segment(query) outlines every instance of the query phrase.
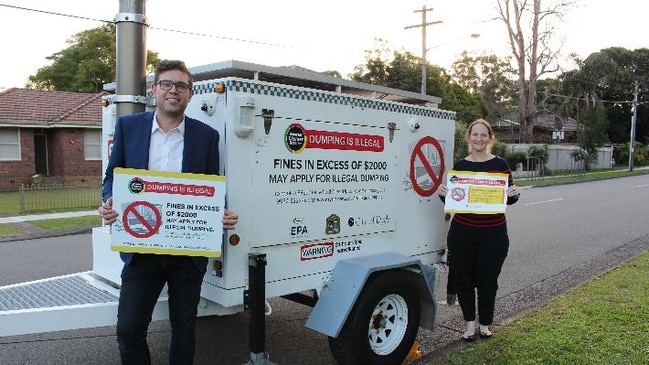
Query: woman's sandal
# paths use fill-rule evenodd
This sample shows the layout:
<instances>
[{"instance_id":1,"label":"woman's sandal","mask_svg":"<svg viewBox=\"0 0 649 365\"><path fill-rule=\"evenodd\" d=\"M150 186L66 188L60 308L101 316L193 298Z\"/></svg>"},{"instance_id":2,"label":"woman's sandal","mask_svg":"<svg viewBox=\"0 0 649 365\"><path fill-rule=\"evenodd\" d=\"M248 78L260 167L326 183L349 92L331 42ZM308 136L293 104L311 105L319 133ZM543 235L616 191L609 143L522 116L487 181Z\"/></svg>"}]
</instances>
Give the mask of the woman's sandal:
<instances>
[{"instance_id":1,"label":"woman's sandal","mask_svg":"<svg viewBox=\"0 0 649 365\"><path fill-rule=\"evenodd\" d=\"M480 338L487 339L492 337L493 335L493 333L488 329L485 331L479 330L478 333Z\"/></svg>"},{"instance_id":2,"label":"woman's sandal","mask_svg":"<svg viewBox=\"0 0 649 365\"><path fill-rule=\"evenodd\" d=\"M474 333L469 335L469 334L465 332L460 338L466 342L472 342L476 340L476 334Z\"/></svg>"}]
</instances>

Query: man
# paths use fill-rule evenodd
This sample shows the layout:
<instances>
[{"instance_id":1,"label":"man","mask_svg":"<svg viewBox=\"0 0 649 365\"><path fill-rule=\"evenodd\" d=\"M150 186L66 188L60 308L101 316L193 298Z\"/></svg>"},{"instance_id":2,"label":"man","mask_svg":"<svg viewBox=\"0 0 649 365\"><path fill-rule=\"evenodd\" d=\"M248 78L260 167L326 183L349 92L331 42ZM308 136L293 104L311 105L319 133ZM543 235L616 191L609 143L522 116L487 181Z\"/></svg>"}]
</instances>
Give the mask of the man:
<instances>
[{"instance_id":1,"label":"man","mask_svg":"<svg viewBox=\"0 0 649 365\"><path fill-rule=\"evenodd\" d=\"M115 130L113 147L102 186L103 204L98 210L105 224L112 224L117 219L118 213L112 209L113 168L120 167L205 174L218 174L219 169L218 132L200 121L187 117L184 113L193 93L193 77L182 61L164 60L157 65L151 91L156 100L155 112L145 112L119 118ZM154 307L164 285L168 285L169 317L172 331L169 364L192 364L195 350L195 325L202 281L205 273L208 259L204 257L146 254L120 253L124 266L121 274L122 284L120 292L116 332L122 364L150 364L150 355L146 338ZM223 218L223 229L233 229L238 221L238 215L226 209Z\"/></svg>"}]
</instances>

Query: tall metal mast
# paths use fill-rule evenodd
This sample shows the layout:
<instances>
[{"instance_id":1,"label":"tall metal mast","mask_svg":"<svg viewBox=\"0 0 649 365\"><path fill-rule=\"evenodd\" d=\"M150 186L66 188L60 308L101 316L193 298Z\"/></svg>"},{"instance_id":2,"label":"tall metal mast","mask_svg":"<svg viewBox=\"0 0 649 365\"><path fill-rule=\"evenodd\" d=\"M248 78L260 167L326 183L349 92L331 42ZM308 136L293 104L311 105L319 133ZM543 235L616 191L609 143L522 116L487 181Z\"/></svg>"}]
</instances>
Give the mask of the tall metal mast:
<instances>
[{"instance_id":1,"label":"tall metal mast","mask_svg":"<svg viewBox=\"0 0 649 365\"><path fill-rule=\"evenodd\" d=\"M145 14L145 0L119 0L119 13L115 16L116 32L116 89L113 102L117 104L116 111L117 117L138 112L144 111L147 103L146 92L146 30L148 23Z\"/></svg>"}]
</instances>

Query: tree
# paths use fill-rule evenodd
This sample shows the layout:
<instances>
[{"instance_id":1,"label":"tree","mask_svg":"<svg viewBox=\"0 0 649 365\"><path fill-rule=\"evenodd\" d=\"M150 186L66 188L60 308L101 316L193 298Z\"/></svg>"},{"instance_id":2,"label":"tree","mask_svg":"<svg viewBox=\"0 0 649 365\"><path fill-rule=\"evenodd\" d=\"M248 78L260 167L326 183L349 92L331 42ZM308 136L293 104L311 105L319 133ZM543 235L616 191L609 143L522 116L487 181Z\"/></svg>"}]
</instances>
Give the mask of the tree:
<instances>
[{"instance_id":1,"label":"tree","mask_svg":"<svg viewBox=\"0 0 649 365\"><path fill-rule=\"evenodd\" d=\"M555 63L560 49L552 49L550 45L551 38L554 34L552 20L560 20L567 7L572 5L574 1L561 0L557 2L546 0L545 4L550 3L548 7L541 7L542 0L497 0L497 10L500 18L506 26L509 42L518 71L518 103L520 122L521 141L525 142L531 140L535 117L537 113L536 96L536 84L540 76L559 70ZM524 30L524 25L529 23L528 35Z\"/></svg>"},{"instance_id":2,"label":"tree","mask_svg":"<svg viewBox=\"0 0 649 365\"><path fill-rule=\"evenodd\" d=\"M386 85L387 66L390 50L387 46L387 42L381 39L375 39L375 43L379 44L377 49L365 51L365 64L357 65L349 76L352 80L377 85Z\"/></svg>"},{"instance_id":3,"label":"tree","mask_svg":"<svg viewBox=\"0 0 649 365\"><path fill-rule=\"evenodd\" d=\"M362 82L415 92L419 92L421 80L421 59L410 52L406 51L399 52L388 49L386 41L376 38L379 48L365 51L365 64L356 66L350 77L352 80ZM428 90L427 95L433 95L442 97L443 91L443 84L448 82L448 78L443 69L436 66L427 65L427 80L432 81L426 85Z\"/></svg>"},{"instance_id":4,"label":"tree","mask_svg":"<svg viewBox=\"0 0 649 365\"><path fill-rule=\"evenodd\" d=\"M567 72L560 77L562 89L559 93L568 96L571 100L566 103L576 115L580 115L584 130L584 136L600 136L595 139L600 139L605 134L610 142L616 143L628 142L630 135L630 121L633 113L632 104L634 97L634 84L637 79L641 87L639 98L640 104L638 109L637 118L636 140L641 141L649 137L649 115L646 111L647 89L649 85L649 65L646 61L649 57L649 49L645 48L632 51L619 47L611 47L591 54L583 61L578 62L579 69ZM592 109L601 107L605 110L593 114L596 118L584 117L585 113L593 113Z\"/></svg>"},{"instance_id":5,"label":"tree","mask_svg":"<svg viewBox=\"0 0 649 365\"><path fill-rule=\"evenodd\" d=\"M606 116L609 121L608 134L612 142L617 143L628 141L630 136L630 121L633 113L632 104L634 97L634 86L636 79L645 91L640 93L639 98L640 103L647 100L647 94L646 90L649 86L649 66L646 61L649 57L649 49L645 48L632 51L619 47L611 47L592 54L584 61L584 65L580 71L582 76L597 80L597 84L593 85L595 91L592 96L604 102L606 106ZM646 108L641 105L638 111L638 117L636 127L636 140L642 140L649 136L649 126Z\"/></svg>"},{"instance_id":6,"label":"tree","mask_svg":"<svg viewBox=\"0 0 649 365\"><path fill-rule=\"evenodd\" d=\"M487 114L479 95L472 94L458 84L450 83L446 85L440 109L456 111L456 121L471 122L482 117Z\"/></svg>"},{"instance_id":7,"label":"tree","mask_svg":"<svg viewBox=\"0 0 649 365\"><path fill-rule=\"evenodd\" d=\"M77 33L68 40L69 47L54 54L47 58L52 64L41 68L33 75L29 76L27 87L44 90L51 90L81 92L89 93L102 91L104 84L115 81L116 55L116 32L114 24L106 24L99 27ZM157 52L147 51L147 71L152 71L159 60Z\"/></svg>"},{"instance_id":8,"label":"tree","mask_svg":"<svg viewBox=\"0 0 649 365\"><path fill-rule=\"evenodd\" d=\"M399 52L390 50L384 41L378 39L379 46L377 49L365 52L366 56L365 64L357 65L350 76L351 80L415 92L420 92L421 82L421 58L406 51ZM451 78L444 69L438 66L427 64L427 95L434 95L443 99L440 108L456 112L458 120L465 121L472 121L484 116L484 110L480 98L473 95L461 86L451 83Z\"/></svg>"},{"instance_id":9,"label":"tree","mask_svg":"<svg viewBox=\"0 0 649 365\"><path fill-rule=\"evenodd\" d=\"M515 98L516 90L514 79L515 72L507 60L501 59L494 55L471 56L466 51L461 54L460 58L453 63L452 68L452 80L472 94L478 96L482 101L488 119L494 120L505 115L509 112L511 101Z\"/></svg>"}]
</instances>

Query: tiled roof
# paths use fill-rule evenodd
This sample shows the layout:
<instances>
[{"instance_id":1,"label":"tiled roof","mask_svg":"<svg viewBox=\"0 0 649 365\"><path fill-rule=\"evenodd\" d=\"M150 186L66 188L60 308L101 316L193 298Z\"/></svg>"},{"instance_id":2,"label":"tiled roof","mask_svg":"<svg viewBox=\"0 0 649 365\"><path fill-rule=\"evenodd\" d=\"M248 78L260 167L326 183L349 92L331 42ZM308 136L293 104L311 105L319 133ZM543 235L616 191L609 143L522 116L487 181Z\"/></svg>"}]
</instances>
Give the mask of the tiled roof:
<instances>
[{"instance_id":1,"label":"tiled roof","mask_svg":"<svg viewBox=\"0 0 649 365\"><path fill-rule=\"evenodd\" d=\"M578 126L577 121L571 117L563 118L555 114L549 113L539 113L535 121L534 126L538 128L550 131L561 130L568 132L573 132L577 130ZM492 123L492 127L497 128L503 128L518 127L520 118L518 114L511 114L509 115L498 119Z\"/></svg>"},{"instance_id":2,"label":"tiled roof","mask_svg":"<svg viewBox=\"0 0 649 365\"><path fill-rule=\"evenodd\" d=\"M32 127L54 127L58 125L101 126L102 122L102 113L101 98L108 92L90 93L82 93L58 91L50 91L16 88L11 88L0 93L0 126L5 125Z\"/></svg>"}]
</instances>

